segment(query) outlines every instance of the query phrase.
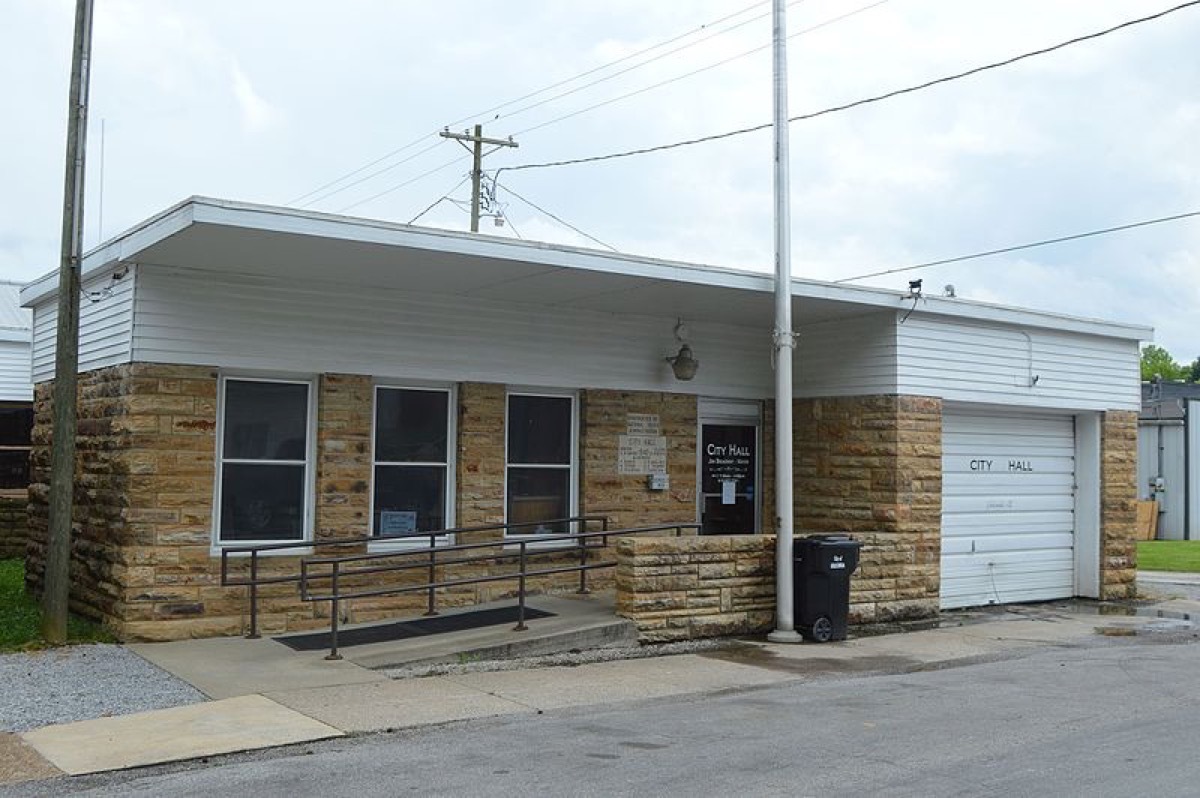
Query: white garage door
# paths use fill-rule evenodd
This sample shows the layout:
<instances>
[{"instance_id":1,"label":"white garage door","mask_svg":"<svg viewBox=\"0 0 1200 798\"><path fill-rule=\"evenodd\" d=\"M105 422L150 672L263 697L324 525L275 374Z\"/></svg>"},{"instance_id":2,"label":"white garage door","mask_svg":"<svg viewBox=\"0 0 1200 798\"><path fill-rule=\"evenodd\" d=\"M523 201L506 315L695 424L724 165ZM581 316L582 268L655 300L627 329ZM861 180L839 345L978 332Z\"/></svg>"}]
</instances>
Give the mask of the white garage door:
<instances>
[{"instance_id":1,"label":"white garage door","mask_svg":"<svg viewBox=\"0 0 1200 798\"><path fill-rule=\"evenodd\" d=\"M943 496L941 582L941 607L950 608L1062 598L1074 595L1074 516L1075 436L1072 416L1016 414L987 414L947 408L943 422Z\"/></svg>"}]
</instances>

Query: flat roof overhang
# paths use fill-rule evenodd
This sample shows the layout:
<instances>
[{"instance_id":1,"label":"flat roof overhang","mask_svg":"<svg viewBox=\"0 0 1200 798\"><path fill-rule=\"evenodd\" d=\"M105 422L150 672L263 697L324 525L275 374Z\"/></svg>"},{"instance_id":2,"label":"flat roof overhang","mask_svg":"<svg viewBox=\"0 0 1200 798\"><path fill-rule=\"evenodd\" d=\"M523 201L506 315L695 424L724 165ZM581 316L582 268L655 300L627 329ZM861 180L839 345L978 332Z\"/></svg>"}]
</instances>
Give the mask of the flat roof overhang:
<instances>
[{"instance_id":1,"label":"flat roof overhang","mask_svg":"<svg viewBox=\"0 0 1200 798\"><path fill-rule=\"evenodd\" d=\"M90 251L83 260L83 278L129 263L289 279L301 282L338 283L618 314L665 316L770 329L773 318L773 275L584 249L193 196ZM1051 329L1141 341L1152 340L1153 328L1021 309L961 299L924 296L918 312L982 321ZM791 292L797 326L911 306L911 298L904 292L792 278ZM21 302L28 307L57 293L57 273L50 273L23 288Z\"/></svg>"}]
</instances>

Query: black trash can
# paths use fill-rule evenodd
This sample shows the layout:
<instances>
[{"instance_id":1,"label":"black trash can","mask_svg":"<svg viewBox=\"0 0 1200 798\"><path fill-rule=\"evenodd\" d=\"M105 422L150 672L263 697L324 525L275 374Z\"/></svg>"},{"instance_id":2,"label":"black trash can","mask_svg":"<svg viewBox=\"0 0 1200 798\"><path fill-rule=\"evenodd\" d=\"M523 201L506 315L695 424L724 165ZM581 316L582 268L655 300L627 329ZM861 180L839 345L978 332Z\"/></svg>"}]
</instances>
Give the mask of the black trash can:
<instances>
[{"instance_id":1,"label":"black trash can","mask_svg":"<svg viewBox=\"0 0 1200 798\"><path fill-rule=\"evenodd\" d=\"M811 535L794 541L794 610L796 627L806 639L821 642L844 640L847 634L850 587L850 576L857 568L861 544L846 535Z\"/></svg>"}]
</instances>

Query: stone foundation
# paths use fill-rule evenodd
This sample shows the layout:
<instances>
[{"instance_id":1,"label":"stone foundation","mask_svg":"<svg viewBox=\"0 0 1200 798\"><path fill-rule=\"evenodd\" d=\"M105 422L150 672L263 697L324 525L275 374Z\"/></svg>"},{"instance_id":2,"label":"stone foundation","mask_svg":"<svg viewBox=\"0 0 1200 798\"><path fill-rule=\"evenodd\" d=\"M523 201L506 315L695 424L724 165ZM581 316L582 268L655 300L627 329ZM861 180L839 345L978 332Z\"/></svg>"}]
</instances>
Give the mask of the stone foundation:
<instances>
[{"instance_id":1,"label":"stone foundation","mask_svg":"<svg viewBox=\"0 0 1200 798\"><path fill-rule=\"evenodd\" d=\"M25 558L28 534L28 496L23 494L19 496L0 496L0 559L16 558L21 559Z\"/></svg>"},{"instance_id":2,"label":"stone foundation","mask_svg":"<svg viewBox=\"0 0 1200 798\"><path fill-rule=\"evenodd\" d=\"M795 535L848 532L863 544L860 567L852 583L852 618L861 623L933 617L939 612L941 499L941 402L937 399L907 396L870 396L796 400L794 407L794 451Z\"/></svg>"},{"instance_id":3,"label":"stone foundation","mask_svg":"<svg viewBox=\"0 0 1200 798\"><path fill-rule=\"evenodd\" d=\"M636 622L641 642L658 642L763 632L773 627L775 613L774 536L736 536L688 537L626 537L617 540L617 613Z\"/></svg>"}]
</instances>

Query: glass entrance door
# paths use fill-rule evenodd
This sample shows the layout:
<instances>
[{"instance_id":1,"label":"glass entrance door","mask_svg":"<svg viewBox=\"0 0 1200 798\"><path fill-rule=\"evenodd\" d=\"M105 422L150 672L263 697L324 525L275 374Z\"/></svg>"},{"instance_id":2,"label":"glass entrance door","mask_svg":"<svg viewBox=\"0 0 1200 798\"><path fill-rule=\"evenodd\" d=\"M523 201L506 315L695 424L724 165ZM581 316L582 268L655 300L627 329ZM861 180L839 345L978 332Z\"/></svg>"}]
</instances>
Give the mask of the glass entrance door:
<instances>
[{"instance_id":1,"label":"glass entrance door","mask_svg":"<svg viewBox=\"0 0 1200 798\"><path fill-rule=\"evenodd\" d=\"M701 534L755 534L759 531L757 521L758 489L758 426L746 424L701 423L700 475Z\"/></svg>"}]
</instances>

